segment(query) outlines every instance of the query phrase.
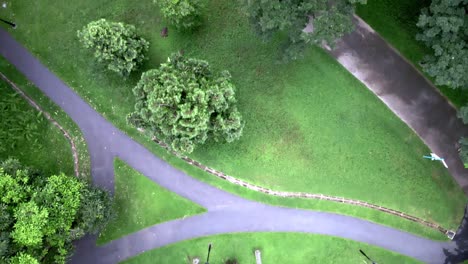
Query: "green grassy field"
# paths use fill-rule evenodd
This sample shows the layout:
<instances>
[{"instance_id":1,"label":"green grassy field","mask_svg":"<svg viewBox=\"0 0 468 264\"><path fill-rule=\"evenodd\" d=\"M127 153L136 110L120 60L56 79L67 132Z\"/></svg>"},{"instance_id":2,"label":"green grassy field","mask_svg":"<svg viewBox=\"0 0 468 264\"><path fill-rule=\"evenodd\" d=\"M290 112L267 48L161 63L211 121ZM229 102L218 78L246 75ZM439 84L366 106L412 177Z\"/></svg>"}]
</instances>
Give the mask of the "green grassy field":
<instances>
[{"instance_id":1,"label":"green grassy field","mask_svg":"<svg viewBox=\"0 0 468 264\"><path fill-rule=\"evenodd\" d=\"M125 81L94 62L91 54L80 47L75 32L89 22L102 17L134 24L142 35L151 42L149 57L142 70L154 68L172 52L183 49L188 56L206 59L217 69L229 69L238 88L237 95L240 109L246 121L245 132L241 140L232 144L217 144L210 142L196 151L192 156L203 163L242 179L278 190L313 192L347 197L376 203L443 224L456 229L461 218L466 199L442 165L424 160L420 157L429 151L410 129L389 111L378 99L328 55L317 47L309 49L304 60L285 65L276 63L279 57L280 39L276 38L271 43L262 43L253 33L237 1L210 1L204 16L204 26L195 32L182 34L169 27L169 38L162 39L158 33L166 24L151 1L97 1L85 0L69 3L46 0L32 3L23 0L11 3L11 13L3 9L1 15L14 19L19 25L13 34L68 84L109 120L167 160L197 177L241 194L249 193L248 197L277 204L341 212L362 217L419 233L418 228L412 228L391 217L358 208L347 209L340 205L310 201L302 202L298 199L277 199L254 194L236 187L229 187L205 174L187 167L154 146L126 124L125 116L133 110L132 88L140 77L137 72Z\"/></svg>"},{"instance_id":2,"label":"green grassy field","mask_svg":"<svg viewBox=\"0 0 468 264\"><path fill-rule=\"evenodd\" d=\"M254 250L260 249L263 263L323 263L367 263L359 251L360 248L371 258L379 263L420 263L414 259L362 243L328 236L293 233L238 233L236 234L228 234L185 241L147 252L123 262L127 264L153 264L157 258L159 264L180 263L192 264L191 259L198 257L203 264L206 258L208 244L212 242L212 250L210 256L210 263L217 264L226 263L227 260L236 258L239 263L255 263Z\"/></svg>"},{"instance_id":3,"label":"green grassy field","mask_svg":"<svg viewBox=\"0 0 468 264\"><path fill-rule=\"evenodd\" d=\"M16 123L23 125L14 126L18 131L10 135L16 139L10 141L16 145L5 146L0 149L0 160L4 160L10 157L18 159L21 163L39 170L48 175L56 174L63 172L69 175L74 175L73 170L73 163L70 145L59 129L52 125L43 116L37 116L38 112L34 109L21 97L4 81L0 79L0 106L4 98L11 96L15 96L15 106L17 110L9 108L4 108L0 109L4 114L13 116L17 120L25 119L28 123ZM37 126L31 139L24 138L26 126L36 125ZM0 130L11 132L8 127L5 127L3 122L0 122ZM1 145L7 142L0 142Z\"/></svg>"},{"instance_id":4,"label":"green grassy field","mask_svg":"<svg viewBox=\"0 0 468 264\"><path fill-rule=\"evenodd\" d=\"M114 201L114 207L116 214L116 219L110 223L100 235L98 239L98 244L103 244L126 235L155 224L204 212L203 208L159 186L120 160L116 159L114 163L115 171L115 181L116 185Z\"/></svg>"},{"instance_id":5,"label":"green grassy field","mask_svg":"<svg viewBox=\"0 0 468 264\"><path fill-rule=\"evenodd\" d=\"M79 166L79 170L82 177L86 178L90 178L90 160L86 144L80 130L67 114L63 111L41 92L38 88L33 85L20 73L3 58L0 55L0 71L15 83L46 111L63 127L64 127L73 139L75 143L78 152ZM57 166L52 164L56 163L55 161L67 160L67 165L63 166L66 173L70 175L74 175L73 166L73 160L71 152L70 145L68 141L55 126L48 124L46 129L40 131L46 135L44 139L47 145L42 151L46 153L35 155L33 150L29 155L30 151L18 149L17 153L13 153L14 156L25 155L25 162L32 161L39 168L50 166ZM49 171L55 173L59 171L57 167L52 167ZM51 130L53 135L51 139L46 134ZM54 161L53 163L43 162L42 157L47 161ZM48 149L52 150L52 156L47 153ZM23 104L32 109L34 109L27 104L25 100ZM7 87L12 91L11 87Z\"/></svg>"},{"instance_id":6,"label":"green grassy field","mask_svg":"<svg viewBox=\"0 0 468 264\"><path fill-rule=\"evenodd\" d=\"M418 42L415 37L420 31L416 24L417 23L421 8L429 6L431 2L430 0L414 0L410 1L404 0L369 0L367 4L358 6L357 10L357 14L363 19L404 56L416 66L420 70L419 63L425 54L431 54L432 50L426 47L423 42ZM458 107L464 106L468 101L468 93L461 89L453 89L442 86L436 87L455 105Z\"/></svg>"}]
</instances>

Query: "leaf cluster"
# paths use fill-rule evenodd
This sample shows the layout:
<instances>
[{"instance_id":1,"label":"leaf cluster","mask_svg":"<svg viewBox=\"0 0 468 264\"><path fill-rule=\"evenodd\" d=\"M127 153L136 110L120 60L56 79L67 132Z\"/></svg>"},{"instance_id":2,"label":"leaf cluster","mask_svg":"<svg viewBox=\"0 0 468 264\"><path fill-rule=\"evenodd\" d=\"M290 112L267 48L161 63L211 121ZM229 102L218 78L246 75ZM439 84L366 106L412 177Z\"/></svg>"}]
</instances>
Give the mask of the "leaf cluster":
<instances>
[{"instance_id":1,"label":"leaf cluster","mask_svg":"<svg viewBox=\"0 0 468 264\"><path fill-rule=\"evenodd\" d=\"M468 0L433 0L429 7L423 9L418 21L417 26L422 29L422 33L417 35L417 39L423 42L433 50L433 54L426 55L421 63L424 71L431 76L435 78L435 84L448 86L452 88L459 88L464 89L468 88L468 51Z\"/></svg>"},{"instance_id":2,"label":"leaf cluster","mask_svg":"<svg viewBox=\"0 0 468 264\"><path fill-rule=\"evenodd\" d=\"M305 47L309 44L321 45L324 41L333 47L335 40L352 31L354 27L352 20L352 16L354 12L354 4L358 3L363 4L367 2L364 0L339 0L335 1L323 0L245 0L245 4L247 13L255 30L263 39L267 40L279 32L288 34L288 41L285 45L284 60L296 59L301 56Z\"/></svg>"},{"instance_id":3,"label":"leaf cluster","mask_svg":"<svg viewBox=\"0 0 468 264\"><path fill-rule=\"evenodd\" d=\"M0 262L21 263L65 263L72 250L72 241L81 237L86 233L94 233L105 225L111 216L110 198L107 193L94 187L89 186L87 182L62 174L47 176L21 165L17 160L9 159L0 163L0 208Z\"/></svg>"},{"instance_id":4,"label":"leaf cluster","mask_svg":"<svg viewBox=\"0 0 468 264\"><path fill-rule=\"evenodd\" d=\"M200 25L200 12L204 5L204 1L200 0L154 0L158 4L163 15L165 17L178 29L191 29L195 27Z\"/></svg>"},{"instance_id":5,"label":"leaf cluster","mask_svg":"<svg viewBox=\"0 0 468 264\"><path fill-rule=\"evenodd\" d=\"M127 76L133 71L137 69L145 59L145 55L149 46L149 42L138 36L133 25L129 25L119 22L110 22L104 19L91 22L81 30L77 31L77 36L84 47L93 50L95 58L100 62L106 63L109 70L116 72L123 76Z\"/></svg>"},{"instance_id":6,"label":"leaf cluster","mask_svg":"<svg viewBox=\"0 0 468 264\"><path fill-rule=\"evenodd\" d=\"M235 91L229 72L224 71L219 74L214 74L206 61L184 57L179 54L173 54L166 63L161 64L159 68L144 72L133 92L136 98L135 112L129 115L128 120L133 125L146 129L170 145L178 153L191 153L197 144L202 144L210 137L217 141L222 140L232 142L240 137L244 126L241 115L236 106Z\"/></svg>"}]
</instances>

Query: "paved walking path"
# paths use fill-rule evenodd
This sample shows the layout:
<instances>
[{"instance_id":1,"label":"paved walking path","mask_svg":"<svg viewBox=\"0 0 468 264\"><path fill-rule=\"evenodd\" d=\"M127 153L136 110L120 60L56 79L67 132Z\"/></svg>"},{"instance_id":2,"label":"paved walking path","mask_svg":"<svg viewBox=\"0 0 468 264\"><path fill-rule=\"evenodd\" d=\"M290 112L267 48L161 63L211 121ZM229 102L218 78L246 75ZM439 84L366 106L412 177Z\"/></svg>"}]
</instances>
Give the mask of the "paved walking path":
<instances>
[{"instance_id":1,"label":"paved walking path","mask_svg":"<svg viewBox=\"0 0 468 264\"><path fill-rule=\"evenodd\" d=\"M412 128L432 151L444 158L449 168L449 172L468 195L468 170L464 168L458 154L457 142L461 136L468 136L468 128L456 116L456 111L428 80L423 77L413 66L404 59L364 22L356 17L357 28L355 32L344 37L330 53L349 71L381 99L395 114Z\"/></svg>"},{"instance_id":2,"label":"paved walking path","mask_svg":"<svg viewBox=\"0 0 468 264\"><path fill-rule=\"evenodd\" d=\"M110 190L114 189L113 158L117 156L149 178L166 188L207 208L208 213L164 223L142 230L101 247L95 246L93 237L87 237L77 243L77 250L72 263L114 263L150 249L186 239L215 234L230 232L257 231L280 231L317 233L337 236L371 244L415 258L428 263L444 263L447 250L452 253L457 244L450 242L437 242L394 229L360 219L336 214L271 206L247 200L223 191L194 179L170 166L124 134L98 114L75 93L52 73L6 32L0 28L0 53L42 91L63 109L80 127L87 142L91 157L92 177L97 184Z\"/></svg>"}]
</instances>

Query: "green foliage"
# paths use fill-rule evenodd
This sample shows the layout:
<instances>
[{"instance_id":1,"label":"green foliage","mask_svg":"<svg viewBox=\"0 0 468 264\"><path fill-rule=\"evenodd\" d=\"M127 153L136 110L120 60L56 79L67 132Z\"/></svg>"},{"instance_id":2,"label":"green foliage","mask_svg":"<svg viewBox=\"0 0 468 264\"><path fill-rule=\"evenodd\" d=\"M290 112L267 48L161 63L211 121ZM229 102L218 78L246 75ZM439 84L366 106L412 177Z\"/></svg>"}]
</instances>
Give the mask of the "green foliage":
<instances>
[{"instance_id":1,"label":"green foliage","mask_svg":"<svg viewBox=\"0 0 468 264\"><path fill-rule=\"evenodd\" d=\"M199 18L200 14L200 11L203 6L202 0L154 0L158 4L163 15L172 23L179 29L188 29L196 27L200 24Z\"/></svg>"},{"instance_id":2,"label":"green foliage","mask_svg":"<svg viewBox=\"0 0 468 264\"><path fill-rule=\"evenodd\" d=\"M81 195L81 205L77 216L77 220L79 228L85 233L97 234L99 232L104 229L107 223L113 219L114 217L113 211L109 209L112 208L112 201L109 195L109 193L98 188L93 186L91 186L82 190Z\"/></svg>"},{"instance_id":3,"label":"green foliage","mask_svg":"<svg viewBox=\"0 0 468 264\"><path fill-rule=\"evenodd\" d=\"M29 141L33 148L38 146L37 141L32 139L39 137L39 124L42 120L42 116L32 109L26 111L18 106L23 101L16 92L8 92L10 93L0 95L0 152L9 152L15 149L18 143L22 141Z\"/></svg>"},{"instance_id":4,"label":"green foliage","mask_svg":"<svg viewBox=\"0 0 468 264\"><path fill-rule=\"evenodd\" d=\"M424 71L429 75L435 78L436 85L446 85L453 88L460 88L464 89L468 88L468 51L468 16L466 13L468 9L468 0L433 0L429 8L423 8L417 26L422 29L422 33L417 35L417 39L423 42L435 52L430 55L426 55L421 63Z\"/></svg>"},{"instance_id":5,"label":"green foliage","mask_svg":"<svg viewBox=\"0 0 468 264\"><path fill-rule=\"evenodd\" d=\"M22 252L16 256L12 258L11 257L10 264L39 264L39 261L30 255Z\"/></svg>"},{"instance_id":6,"label":"green foliage","mask_svg":"<svg viewBox=\"0 0 468 264\"><path fill-rule=\"evenodd\" d=\"M301 56L306 44L312 44L319 45L324 41L333 47L334 41L353 30L352 15L354 12L354 4L359 3L364 4L367 0L340 0L336 1L320 0L277 0L261 1L245 0L247 13L257 33L265 39L269 39L273 35L278 32L286 32L289 36L289 40L285 47L284 60L295 59Z\"/></svg>"},{"instance_id":7,"label":"green foliage","mask_svg":"<svg viewBox=\"0 0 468 264\"><path fill-rule=\"evenodd\" d=\"M464 164L464 167L467 168L468 168L468 138L462 137L459 141L460 146L459 150L459 154L460 158Z\"/></svg>"},{"instance_id":8,"label":"green foliage","mask_svg":"<svg viewBox=\"0 0 468 264\"><path fill-rule=\"evenodd\" d=\"M191 153L197 144L202 144L210 137L217 141L221 139L231 142L237 139L241 136L244 125L240 114L236 107L235 88L231 81L231 76L226 70L217 75L212 72L207 62L202 60L185 58L178 54L173 54L167 63L161 64L160 68L144 72L141 79L133 91L136 98L135 112L128 117L129 122L138 127L143 127L167 143L177 152Z\"/></svg>"},{"instance_id":9,"label":"green foliage","mask_svg":"<svg viewBox=\"0 0 468 264\"><path fill-rule=\"evenodd\" d=\"M30 202L20 204L16 209L14 215L16 222L14 225L13 230L11 236L16 243L22 246L30 246L34 247L42 245L42 239L44 235L45 228L48 223L48 212L46 208L41 208L33 201L28 201Z\"/></svg>"},{"instance_id":10,"label":"green foliage","mask_svg":"<svg viewBox=\"0 0 468 264\"><path fill-rule=\"evenodd\" d=\"M123 76L127 76L139 66L145 60L145 54L148 50L149 44L146 40L138 36L134 26L118 22L109 22L104 19L101 19L90 23L77 33L79 39L86 48L94 50L94 56L98 61L106 63L109 70L117 72Z\"/></svg>"},{"instance_id":11,"label":"green foliage","mask_svg":"<svg viewBox=\"0 0 468 264\"><path fill-rule=\"evenodd\" d=\"M104 226L108 219L99 216L110 216L110 198L101 191L75 178L62 174L47 176L26 168L14 160L8 160L0 164L6 167L0 167L0 192L2 196L0 202L0 225L1 229L0 238L0 259L8 260L12 263L34 263L33 259L40 262L65 263L72 247L71 242L81 237L89 230L95 231ZM100 204L106 206L102 208L93 207L88 209L95 210L96 215L91 217L82 217L83 206L93 205ZM89 195L89 193L97 193L101 195Z\"/></svg>"},{"instance_id":12,"label":"green foliage","mask_svg":"<svg viewBox=\"0 0 468 264\"><path fill-rule=\"evenodd\" d=\"M465 168L468 168L468 138L462 137L459 141L460 146L459 150L459 154L460 158L464 164ZM461 108L458 112L458 117L462 120L464 124L468 124L468 106L466 106Z\"/></svg>"},{"instance_id":13,"label":"green foliage","mask_svg":"<svg viewBox=\"0 0 468 264\"><path fill-rule=\"evenodd\" d=\"M0 231L0 263L6 259L9 254L10 240L10 234L7 232ZM4 230L3 226L0 230Z\"/></svg>"},{"instance_id":14,"label":"green foliage","mask_svg":"<svg viewBox=\"0 0 468 264\"><path fill-rule=\"evenodd\" d=\"M462 120L464 124L468 124L468 106L463 106L465 107L461 107L458 112L457 115L461 120L462 118Z\"/></svg>"}]
</instances>

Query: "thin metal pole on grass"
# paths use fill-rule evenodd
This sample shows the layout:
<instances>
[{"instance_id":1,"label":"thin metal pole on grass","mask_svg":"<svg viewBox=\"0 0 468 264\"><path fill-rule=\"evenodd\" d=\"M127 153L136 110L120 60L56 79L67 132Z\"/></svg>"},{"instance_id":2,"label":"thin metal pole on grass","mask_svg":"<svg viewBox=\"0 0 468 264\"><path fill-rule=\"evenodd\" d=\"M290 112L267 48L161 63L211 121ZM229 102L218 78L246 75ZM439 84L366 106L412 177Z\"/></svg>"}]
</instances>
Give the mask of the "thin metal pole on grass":
<instances>
[{"instance_id":1,"label":"thin metal pole on grass","mask_svg":"<svg viewBox=\"0 0 468 264\"><path fill-rule=\"evenodd\" d=\"M359 249L360 253L370 261L373 263L371 264L378 264L375 262L369 257L360 249L360 251Z\"/></svg>"},{"instance_id":2,"label":"thin metal pole on grass","mask_svg":"<svg viewBox=\"0 0 468 264\"><path fill-rule=\"evenodd\" d=\"M0 18L0 22L1 21L11 26L11 27L16 28L16 24L6 20Z\"/></svg>"},{"instance_id":3,"label":"thin metal pole on grass","mask_svg":"<svg viewBox=\"0 0 468 264\"><path fill-rule=\"evenodd\" d=\"M210 243L208 247L208 252L206 264L209 264L209 258L211 250L212 244Z\"/></svg>"}]
</instances>

